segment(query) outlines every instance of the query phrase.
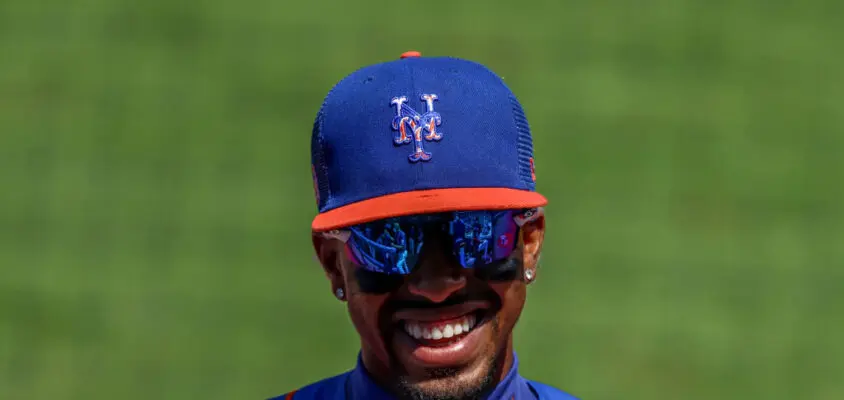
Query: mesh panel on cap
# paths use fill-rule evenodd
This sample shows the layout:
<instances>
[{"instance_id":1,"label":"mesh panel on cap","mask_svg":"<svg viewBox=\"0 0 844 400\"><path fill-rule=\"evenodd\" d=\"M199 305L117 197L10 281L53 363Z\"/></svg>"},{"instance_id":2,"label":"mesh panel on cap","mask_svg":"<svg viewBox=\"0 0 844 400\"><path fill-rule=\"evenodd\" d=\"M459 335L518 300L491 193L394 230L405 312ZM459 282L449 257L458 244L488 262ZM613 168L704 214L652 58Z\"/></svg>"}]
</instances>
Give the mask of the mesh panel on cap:
<instances>
[{"instance_id":1,"label":"mesh panel on cap","mask_svg":"<svg viewBox=\"0 0 844 400\"><path fill-rule=\"evenodd\" d=\"M318 193L317 198L318 208L320 211L329 200L331 195L330 190L327 167L325 158L324 141L322 135L322 130L326 104L324 102L321 106L314 121L312 133L312 164L316 181L316 185Z\"/></svg>"},{"instance_id":2,"label":"mesh panel on cap","mask_svg":"<svg viewBox=\"0 0 844 400\"><path fill-rule=\"evenodd\" d=\"M529 188L535 189L535 183L533 180L531 166L531 160L533 157L533 147L529 124L523 109L521 105L514 95L509 95L513 110L513 114L516 128L518 132L517 148L519 163L519 173L520 177Z\"/></svg>"}]
</instances>

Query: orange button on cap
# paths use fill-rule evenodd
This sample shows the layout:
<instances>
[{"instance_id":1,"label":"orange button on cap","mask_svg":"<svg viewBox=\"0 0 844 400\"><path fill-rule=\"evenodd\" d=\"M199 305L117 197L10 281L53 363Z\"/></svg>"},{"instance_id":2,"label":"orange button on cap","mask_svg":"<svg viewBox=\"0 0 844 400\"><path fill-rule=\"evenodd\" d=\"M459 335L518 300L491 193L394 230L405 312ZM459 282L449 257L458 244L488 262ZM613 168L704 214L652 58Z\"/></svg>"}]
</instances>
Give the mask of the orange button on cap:
<instances>
[{"instance_id":1,"label":"orange button on cap","mask_svg":"<svg viewBox=\"0 0 844 400\"><path fill-rule=\"evenodd\" d=\"M421 53L417 51L409 51L402 53L400 57L401 59L413 57L421 57Z\"/></svg>"}]
</instances>

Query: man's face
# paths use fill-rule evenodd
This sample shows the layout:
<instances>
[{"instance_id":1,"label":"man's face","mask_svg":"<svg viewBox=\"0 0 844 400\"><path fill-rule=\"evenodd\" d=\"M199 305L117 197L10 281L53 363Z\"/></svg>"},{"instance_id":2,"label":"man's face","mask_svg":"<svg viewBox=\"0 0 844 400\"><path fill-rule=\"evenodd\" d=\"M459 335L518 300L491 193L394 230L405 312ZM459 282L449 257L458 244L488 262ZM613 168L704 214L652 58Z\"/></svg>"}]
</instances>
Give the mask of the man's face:
<instances>
[{"instance_id":1,"label":"man's face","mask_svg":"<svg viewBox=\"0 0 844 400\"><path fill-rule=\"evenodd\" d=\"M387 276L360 269L347 255L342 242L314 235L314 243L334 290L344 288L351 318L361 338L361 352L365 367L375 380L401 397L417 399L450 399L473 398L495 385L507 372L512 362L512 331L522 311L526 297L525 269L535 270L544 235L544 218L540 218L522 227L522 242L507 263L501 263L495 271L484 271L462 268L449 249L448 238L442 234L442 240L426 240L416 269L408 276Z\"/></svg>"}]
</instances>

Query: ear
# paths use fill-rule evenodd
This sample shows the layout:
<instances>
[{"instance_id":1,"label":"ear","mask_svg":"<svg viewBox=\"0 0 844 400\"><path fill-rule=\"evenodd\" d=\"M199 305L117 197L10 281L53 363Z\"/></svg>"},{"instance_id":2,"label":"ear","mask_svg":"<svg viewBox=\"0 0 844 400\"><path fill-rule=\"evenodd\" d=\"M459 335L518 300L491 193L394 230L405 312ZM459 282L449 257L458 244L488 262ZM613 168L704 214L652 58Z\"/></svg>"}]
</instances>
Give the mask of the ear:
<instances>
[{"instance_id":1,"label":"ear","mask_svg":"<svg viewBox=\"0 0 844 400\"><path fill-rule=\"evenodd\" d=\"M522 226L522 253L524 270L526 271L526 276L530 275L531 278L526 280L531 281L536 279L538 263L541 253L544 240L545 230L545 215L541 213L538 217Z\"/></svg>"},{"instance_id":2,"label":"ear","mask_svg":"<svg viewBox=\"0 0 844 400\"><path fill-rule=\"evenodd\" d=\"M337 293L338 288L346 292L344 270L342 266L343 258L343 243L336 239L328 238L319 233L312 233L312 239L313 245L320 263L331 285L331 293Z\"/></svg>"}]
</instances>

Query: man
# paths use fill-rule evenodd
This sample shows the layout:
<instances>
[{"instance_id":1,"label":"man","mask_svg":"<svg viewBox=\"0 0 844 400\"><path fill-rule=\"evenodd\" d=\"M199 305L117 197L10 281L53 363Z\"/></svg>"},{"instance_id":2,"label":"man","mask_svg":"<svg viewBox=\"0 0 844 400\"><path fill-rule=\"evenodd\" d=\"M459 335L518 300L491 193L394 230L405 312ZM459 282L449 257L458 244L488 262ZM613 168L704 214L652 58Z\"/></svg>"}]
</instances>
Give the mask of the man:
<instances>
[{"instance_id":1,"label":"man","mask_svg":"<svg viewBox=\"0 0 844 400\"><path fill-rule=\"evenodd\" d=\"M454 58L423 58L418 52L407 52L398 60L365 67L344 78L330 91L316 117L312 138L312 169L319 213L312 223L312 242L336 298L346 303L361 344L356 367L346 373L311 384L275 398L291 400L328 399L575 399L555 388L525 379L519 373L512 332L524 305L528 286L534 280L546 228L542 208L548 201L536 192L531 133L521 106L502 80L481 64ZM470 262L460 258L460 245L467 254L479 254L479 241L469 240L449 229L458 221L491 221L495 257ZM384 246L368 246L389 229L398 232L419 231L420 254L401 263L380 253L391 246L404 247L403 239L394 234L381 237Z\"/></svg>"}]
</instances>

